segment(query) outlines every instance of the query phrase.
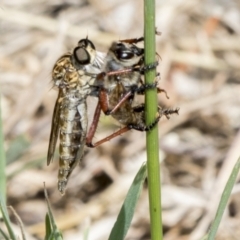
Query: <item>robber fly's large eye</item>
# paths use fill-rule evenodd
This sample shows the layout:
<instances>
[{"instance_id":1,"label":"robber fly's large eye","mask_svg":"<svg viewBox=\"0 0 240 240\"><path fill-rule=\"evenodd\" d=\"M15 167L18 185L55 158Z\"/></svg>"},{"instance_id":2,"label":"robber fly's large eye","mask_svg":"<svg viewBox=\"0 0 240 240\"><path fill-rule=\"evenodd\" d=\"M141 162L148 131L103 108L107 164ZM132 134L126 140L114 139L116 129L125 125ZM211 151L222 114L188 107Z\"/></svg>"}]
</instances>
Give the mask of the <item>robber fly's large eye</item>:
<instances>
[{"instance_id":1,"label":"robber fly's large eye","mask_svg":"<svg viewBox=\"0 0 240 240\"><path fill-rule=\"evenodd\" d=\"M95 46L94 45L90 40L86 39L82 39L78 42L78 46L84 48L90 47L91 48L95 50Z\"/></svg>"},{"instance_id":2,"label":"robber fly's large eye","mask_svg":"<svg viewBox=\"0 0 240 240\"><path fill-rule=\"evenodd\" d=\"M76 61L77 62L82 65L84 65L89 64L91 60L90 56L88 52L85 48L81 47L76 47L73 52L74 58Z\"/></svg>"}]
</instances>

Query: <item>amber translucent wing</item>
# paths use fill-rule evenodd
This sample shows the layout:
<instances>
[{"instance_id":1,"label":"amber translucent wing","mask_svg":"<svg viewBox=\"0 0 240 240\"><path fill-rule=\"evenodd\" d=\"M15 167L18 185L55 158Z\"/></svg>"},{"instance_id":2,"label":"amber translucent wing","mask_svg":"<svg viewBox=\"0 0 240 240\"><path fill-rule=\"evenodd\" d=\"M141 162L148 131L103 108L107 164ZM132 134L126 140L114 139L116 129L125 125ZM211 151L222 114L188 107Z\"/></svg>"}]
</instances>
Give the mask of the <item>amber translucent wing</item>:
<instances>
[{"instance_id":1,"label":"amber translucent wing","mask_svg":"<svg viewBox=\"0 0 240 240\"><path fill-rule=\"evenodd\" d=\"M63 91L60 89L59 88L59 92L57 100L55 104L52 120L51 130L49 143L47 159L47 165L49 165L53 159L56 145L59 133L59 127L60 115L60 111L61 101L64 95Z\"/></svg>"}]
</instances>

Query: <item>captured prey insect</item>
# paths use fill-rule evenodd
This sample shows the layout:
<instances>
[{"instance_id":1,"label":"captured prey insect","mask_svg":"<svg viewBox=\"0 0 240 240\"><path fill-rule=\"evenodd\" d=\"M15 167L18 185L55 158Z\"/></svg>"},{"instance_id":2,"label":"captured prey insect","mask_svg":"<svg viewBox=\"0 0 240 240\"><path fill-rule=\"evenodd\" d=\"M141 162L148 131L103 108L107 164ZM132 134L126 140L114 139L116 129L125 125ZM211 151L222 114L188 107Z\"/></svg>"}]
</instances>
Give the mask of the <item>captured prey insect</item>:
<instances>
[{"instance_id":1,"label":"captured prey insect","mask_svg":"<svg viewBox=\"0 0 240 240\"><path fill-rule=\"evenodd\" d=\"M60 144L59 151L60 155L59 160L58 185L58 190L64 195L67 182L71 173L77 164L81 159L83 155L87 129L88 124L86 99L88 95L97 95L98 88L94 86L96 76L100 71L103 62L104 54L95 50L95 47L91 41L86 38L79 41L77 47L74 48L72 53L68 52L59 58L53 68L52 73L52 79L54 84L59 90L58 97L54 108L47 159L48 166L53 159L57 140L60 134Z\"/></svg>"},{"instance_id":2,"label":"captured prey insect","mask_svg":"<svg viewBox=\"0 0 240 240\"><path fill-rule=\"evenodd\" d=\"M157 87L157 83L151 84L144 84L142 80L142 74L147 71L156 67L158 62L145 66L144 65L144 49L137 47L136 43L145 40L142 38L137 39L130 39L114 42L110 48L105 60L104 72L98 75L96 82L98 82L100 86L99 95L99 101L95 111L93 122L89 130L86 142L87 146L91 147L95 147L131 129L134 129L140 131L149 131L155 126L164 114L168 119L170 115L174 113L178 114L178 109L174 110L163 110L159 105L157 115L154 121L150 125L146 125L144 113L144 104L134 106L133 102L135 94L144 94L145 89L151 89L156 88L158 93L164 92L168 98L166 91ZM121 123L124 127L111 135L93 144L92 140L96 130L100 115L101 109L106 115L110 115Z\"/></svg>"}]
</instances>

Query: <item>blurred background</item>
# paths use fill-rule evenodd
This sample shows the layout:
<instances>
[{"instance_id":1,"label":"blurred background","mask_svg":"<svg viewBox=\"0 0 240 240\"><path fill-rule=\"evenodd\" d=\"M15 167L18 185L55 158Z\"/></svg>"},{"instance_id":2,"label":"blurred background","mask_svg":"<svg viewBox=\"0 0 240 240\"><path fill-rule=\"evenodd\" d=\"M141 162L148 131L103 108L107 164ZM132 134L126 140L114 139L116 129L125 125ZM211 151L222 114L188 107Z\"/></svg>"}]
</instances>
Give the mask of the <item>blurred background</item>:
<instances>
[{"instance_id":1,"label":"blurred background","mask_svg":"<svg viewBox=\"0 0 240 240\"><path fill-rule=\"evenodd\" d=\"M145 133L135 131L131 131L104 144L95 149L86 148L82 166L76 168L70 178L65 196L61 197L57 189L58 153L50 167L45 166L53 110L58 91L52 89L51 70L58 57L75 46L78 40L88 36L95 44L98 50L106 52L113 40L139 37L143 36L143 2L136 0L121 1L73 0L58 1L54 0L0 0L0 72L1 100L7 159L7 187L8 205L12 205L20 216L26 227L27 232L32 235L31 239L42 239L44 235L44 220L47 207L44 199L43 182L45 182L58 227L63 230L65 239L81 239L84 229L90 226L90 240L106 240L113 225L127 191L137 171L146 159L145 142ZM156 37L157 47L161 60L157 70L160 74L159 86L168 92L169 100L163 94L159 95L159 104L164 107L180 108L180 116L173 115L170 120L162 119L159 124L160 150L162 171L161 178L163 186L162 192L164 240L173 240L198 239L205 234L214 216L223 188L235 162L239 156L240 142L239 128L240 124L240 2L236 0L174 0L166 1L156 0L156 26L161 35ZM234 189L218 235L218 240L239 239L240 207L240 186L238 182ZM141 195L131 227L126 239L150 240L147 187L145 187ZM121 126L109 117L102 116L94 141L96 141L116 131ZM97 99L91 98L88 102L90 122Z\"/></svg>"}]
</instances>

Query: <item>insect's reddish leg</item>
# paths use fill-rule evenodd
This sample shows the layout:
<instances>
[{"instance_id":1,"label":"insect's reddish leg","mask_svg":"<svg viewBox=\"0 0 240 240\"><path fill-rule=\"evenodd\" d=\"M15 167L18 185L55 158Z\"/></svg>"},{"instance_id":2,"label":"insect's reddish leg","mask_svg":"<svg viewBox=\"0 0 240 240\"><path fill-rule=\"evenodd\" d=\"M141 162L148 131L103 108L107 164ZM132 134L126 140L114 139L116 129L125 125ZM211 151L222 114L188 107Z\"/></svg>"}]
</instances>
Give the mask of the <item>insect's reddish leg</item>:
<instances>
[{"instance_id":1,"label":"insect's reddish leg","mask_svg":"<svg viewBox=\"0 0 240 240\"><path fill-rule=\"evenodd\" d=\"M108 141L108 137L105 138L95 144L92 143L92 140L94 135L96 131L100 116L101 112L101 110L105 113L107 114L112 112L113 111L109 109L108 98L108 96L105 90L103 89L101 89L99 93L99 100L96 108L95 111L92 123L88 132L86 139L86 145L89 147L95 147L99 145L103 142ZM109 138L109 140L114 137L114 136ZM114 109L116 110L116 105ZM118 133L121 134L121 133L122 132ZM118 135L117 133L116 137ZM124 101L126 100L125 98ZM119 108L119 103L118 106ZM123 131L124 132L127 130ZM115 135L114 133L113 135ZM112 136L111 134L110 136Z\"/></svg>"},{"instance_id":2,"label":"insect's reddish leg","mask_svg":"<svg viewBox=\"0 0 240 240\"><path fill-rule=\"evenodd\" d=\"M107 137L106 137L99 141L93 144L92 142L91 145L87 145L88 147L92 147L93 148L98 146L105 142L106 142L126 132L130 130L131 129L127 126L123 128L122 128L116 132L112 134Z\"/></svg>"},{"instance_id":3,"label":"insect's reddish leg","mask_svg":"<svg viewBox=\"0 0 240 240\"><path fill-rule=\"evenodd\" d=\"M144 37L139 37L141 38L136 38L128 39L120 40L120 42L130 43L131 44L135 44L139 42L144 41ZM157 31L157 29L155 29L155 34L157 35L161 35L161 32Z\"/></svg>"},{"instance_id":4,"label":"insect's reddish leg","mask_svg":"<svg viewBox=\"0 0 240 240\"><path fill-rule=\"evenodd\" d=\"M106 115L110 115L116 111L132 94L131 91L127 92L113 108L111 110L109 107L108 95L106 91L104 90L106 89L102 89L101 91L100 89L99 96L99 102L102 110Z\"/></svg>"},{"instance_id":5,"label":"insect's reddish leg","mask_svg":"<svg viewBox=\"0 0 240 240\"><path fill-rule=\"evenodd\" d=\"M126 73L132 72L133 70L133 68L128 68L119 70L113 71L111 71L107 73L105 73L105 75L110 76L116 75L120 75Z\"/></svg>"},{"instance_id":6,"label":"insect's reddish leg","mask_svg":"<svg viewBox=\"0 0 240 240\"><path fill-rule=\"evenodd\" d=\"M94 135L96 131L97 126L99 121L101 110L105 113L109 113L110 114L116 110L122 104L131 94L131 92L128 92L112 110L109 110L108 100L108 96L105 90L103 88L99 93L99 101L94 114L93 121L90 128L86 138L86 145L93 148L98 146L107 141L111 140L111 139L120 135L130 130L127 126L110 135L95 143L92 143L92 140Z\"/></svg>"},{"instance_id":7,"label":"insect's reddish leg","mask_svg":"<svg viewBox=\"0 0 240 240\"><path fill-rule=\"evenodd\" d=\"M108 97L108 96L105 90L103 88L101 91L100 89L99 96L99 103L101 108L103 112L107 114L107 113L111 111L109 108Z\"/></svg>"},{"instance_id":8,"label":"insect's reddish leg","mask_svg":"<svg viewBox=\"0 0 240 240\"><path fill-rule=\"evenodd\" d=\"M136 38L128 39L120 40L120 42L130 43L131 44L135 44L139 42L144 41L144 38L142 37L138 38Z\"/></svg>"},{"instance_id":9,"label":"insect's reddish leg","mask_svg":"<svg viewBox=\"0 0 240 240\"><path fill-rule=\"evenodd\" d=\"M130 92L126 92L128 93L124 95L118 103L119 104L116 104L114 108L109 112L109 116L110 115L116 111L128 98L133 94L129 91Z\"/></svg>"},{"instance_id":10,"label":"insect's reddish leg","mask_svg":"<svg viewBox=\"0 0 240 240\"><path fill-rule=\"evenodd\" d=\"M101 112L101 109L100 102L98 102L97 107L96 107L92 123L87 134L86 141L86 145L89 147L93 147L92 140L94 135L96 131L100 116Z\"/></svg>"}]
</instances>

